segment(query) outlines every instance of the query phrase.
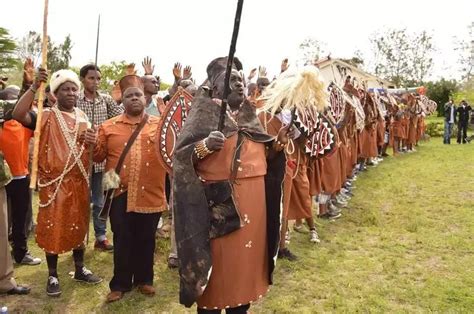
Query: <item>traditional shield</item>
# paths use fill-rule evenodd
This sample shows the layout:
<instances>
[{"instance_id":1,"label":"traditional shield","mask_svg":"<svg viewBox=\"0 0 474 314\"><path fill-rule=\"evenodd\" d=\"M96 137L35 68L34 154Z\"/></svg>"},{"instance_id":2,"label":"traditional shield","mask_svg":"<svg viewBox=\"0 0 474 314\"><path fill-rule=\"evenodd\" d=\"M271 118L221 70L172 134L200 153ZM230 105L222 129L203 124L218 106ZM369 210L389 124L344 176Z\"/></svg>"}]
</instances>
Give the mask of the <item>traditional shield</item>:
<instances>
[{"instance_id":1,"label":"traditional shield","mask_svg":"<svg viewBox=\"0 0 474 314\"><path fill-rule=\"evenodd\" d=\"M336 124L340 123L344 119L345 111L345 99L343 91L337 85L333 84L332 84L329 89L329 97L330 109L331 113L335 120Z\"/></svg>"},{"instance_id":2,"label":"traditional shield","mask_svg":"<svg viewBox=\"0 0 474 314\"><path fill-rule=\"evenodd\" d=\"M428 115L434 113L437 108L437 103L427 97L423 95L420 95L419 98L420 102L423 104L422 108L424 112Z\"/></svg>"},{"instance_id":3,"label":"traditional shield","mask_svg":"<svg viewBox=\"0 0 474 314\"><path fill-rule=\"evenodd\" d=\"M172 170L172 161L176 143L178 137L186 119L192 104L192 96L183 89L180 86L174 96L170 99L163 112L158 127L158 139L157 144L159 160L164 167L170 174Z\"/></svg>"},{"instance_id":4,"label":"traditional shield","mask_svg":"<svg viewBox=\"0 0 474 314\"><path fill-rule=\"evenodd\" d=\"M302 114L297 111L296 113L295 124L302 133L304 133L307 139L305 145L305 152L311 157L321 158L333 152L336 146L336 139L335 132L336 132L331 123L323 114L317 112L313 112L310 114Z\"/></svg>"}]
</instances>

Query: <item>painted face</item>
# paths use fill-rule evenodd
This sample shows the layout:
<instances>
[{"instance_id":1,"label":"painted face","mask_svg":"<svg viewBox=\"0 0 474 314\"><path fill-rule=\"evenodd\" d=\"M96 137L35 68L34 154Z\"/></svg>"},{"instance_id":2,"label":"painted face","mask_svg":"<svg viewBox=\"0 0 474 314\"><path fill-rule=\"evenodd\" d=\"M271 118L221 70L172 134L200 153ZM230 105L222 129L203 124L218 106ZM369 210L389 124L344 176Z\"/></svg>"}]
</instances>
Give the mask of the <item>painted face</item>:
<instances>
[{"instance_id":1,"label":"painted face","mask_svg":"<svg viewBox=\"0 0 474 314\"><path fill-rule=\"evenodd\" d=\"M56 90L55 94L59 108L65 109L66 111L70 111L75 107L78 97L78 93L79 89L77 85L71 82L67 81L59 86L60 87Z\"/></svg>"},{"instance_id":2,"label":"painted face","mask_svg":"<svg viewBox=\"0 0 474 314\"><path fill-rule=\"evenodd\" d=\"M93 70L89 70L84 78L80 78L84 86L84 89L91 93L95 90L99 90L98 89L101 79L101 73L98 71Z\"/></svg>"},{"instance_id":3,"label":"painted face","mask_svg":"<svg viewBox=\"0 0 474 314\"><path fill-rule=\"evenodd\" d=\"M125 90L122 96L122 102L124 106L125 112L129 115L134 116L138 116L142 114L145 108L145 98L144 94L142 90L136 87L130 87Z\"/></svg>"}]
</instances>

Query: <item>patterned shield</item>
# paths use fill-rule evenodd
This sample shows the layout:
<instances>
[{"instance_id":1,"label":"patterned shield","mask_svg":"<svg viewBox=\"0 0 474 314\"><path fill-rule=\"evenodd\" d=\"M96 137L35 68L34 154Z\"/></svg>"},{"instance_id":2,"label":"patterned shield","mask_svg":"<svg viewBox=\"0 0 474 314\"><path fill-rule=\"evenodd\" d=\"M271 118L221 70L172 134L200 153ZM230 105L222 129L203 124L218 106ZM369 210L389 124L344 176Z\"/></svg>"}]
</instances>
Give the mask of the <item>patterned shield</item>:
<instances>
[{"instance_id":1,"label":"patterned shield","mask_svg":"<svg viewBox=\"0 0 474 314\"><path fill-rule=\"evenodd\" d=\"M330 109L331 113L335 120L336 124L340 123L344 119L345 111L345 102L343 90L334 84L332 84L329 89L329 97Z\"/></svg>"},{"instance_id":2,"label":"patterned shield","mask_svg":"<svg viewBox=\"0 0 474 314\"><path fill-rule=\"evenodd\" d=\"M168 102L162 114L158 127L158 142L157 140L159 161L163 165L169 174L172 170L172 161L175 147L178 137L186 119L192 104L192 97L190 94L180 87L174 96Z\"/></svg>"},{"instance_id":3,"label":"patterned shield","mask_svg":"<svg viewBox=\"0 0 474 314\"><path fill-rule=\"evenodd\" d=\"M307 139L305 145L305 152L311 157L321 158L333 152L336 146L336 139L335 132L337 132L328 119L322 114L317 112L313 112L310 114L302 114L297 111L296 113L295 124L303 134L304 133Z\"/></svg>"}]
</instances>

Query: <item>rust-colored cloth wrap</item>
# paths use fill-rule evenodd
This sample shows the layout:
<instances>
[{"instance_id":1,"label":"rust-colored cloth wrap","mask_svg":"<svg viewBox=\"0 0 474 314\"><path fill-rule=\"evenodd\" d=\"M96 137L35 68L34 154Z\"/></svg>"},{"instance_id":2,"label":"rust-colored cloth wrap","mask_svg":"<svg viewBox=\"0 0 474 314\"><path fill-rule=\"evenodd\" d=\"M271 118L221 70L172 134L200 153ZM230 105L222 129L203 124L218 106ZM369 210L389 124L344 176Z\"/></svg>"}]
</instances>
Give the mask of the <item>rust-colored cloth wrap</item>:
<instances>
[{"instance_id":1,"label":"rust-colored cloth wrap","mask_svg":"<svg viewBox=\"0 0 474 314\"><path fill-rule=\"evenodd\" d=\"M370 126L366 126L361 132L359 137L360 141L360 157L363 158L369 158L376 157L378 154L376 140L377 142L377 136L376 129Z\"/></svg>"},{"instance_id":2,"label":"rust-colored cloth wrap","mask_svg":"<svg viewBox=\"0 0 474 314\"><path fill-rule=\"evenodd\" d=\"M377 146L382 146L384 145L385 131L385 122L383 118L379 117L378 121L377 122Z\"/></svg>"},{"instance_id":3,"label":"rust-colored cloth wrap","mask_svg":"<svg viewBox=\"0 0 474 314\"><path fill-rule=\"evenodd\" d=\"M289 195L284 194L284 200L289 196L289 201L288 220L310 218L312 215L312 202L310 192L310 183L308 177L308 161L309 157L301 150L305 149L300 147L295 143L295 152L291 155L291 159L296 163L296 167L290 181L289 182L285 180L285 184L291 183L291 191Z\"/></svg>"},{"instance_id":4,"label":"rust-colored cloth wrap","mask_svg":"<svg viewBox=\"0 0 474 314\"><path fill-rule=\"evenodd\" d=\"M329 194L335 193L340 190L341 184L341 177L340 173L342 169L341 168L339 146L333 153L322 158L318 159L319 163L319 167L321 170L321 179L322 193Z\"/></svg>"},{"instance_id":5,"label":"rust-colored cloth wrap","mask_svg":"<svg viewBox=\"0 0 474 314\"><path fill-rule=\"evenodd\" d=\"M210 278L202 296L197 301L198 307L207 309L232 307L258 300L267 292L269 284L268 275L268 262L266 222L265 187L264 177L267 170L264 144L245 139L243 143L240 158L241 162L233 189L233 196L240 212L241 222L241 228L224 236L212 239L210 243L213 266ZM237 142L237 135L235 134L227 139L222 150L214 153L198 163L197 172L203 180L212 182L229 179L231 174L231 164Z\"/></svg>"},{"instance_id":6,"label":"rust-colored cloth wrap","mask_svg":"<svg viewBox=\"0 0 474 314\"><path fill-rule=\"evenodd\" d=\"M39 209L36 231L36 239L38 246L48 253L55 254L63 253L82 246L90 222L89 196L90 190L85 178L76 164L70 172L65 175L55 199L49 206ZM39 182L51 181L61 175L67 160L69 149L57 119L51 111L44 111L41 129L41 135L39 147L38 178ZM46 203L52 196L56 187L56 182L51 185L39 189L39 198L41 203ZM74 125L75 120L67 114L61 113L69 127ZM83 153L81 159L85 169L88 169L89 161L87 153ZM78 148L83 143L77 143Z\"/></svg>"},{"instance_id":7,"label":"rust-colored cloth wrap","mask_svg":"<svg viewBox=\"0 0 474 314\"><path fill-rule=\"evenodd\" d=\"M414 114L412 114L409 119L408 122L408 134L407 143L412 145L416 144L417 140L417 134L418 120L418 116Z\"/></svg>"},{"instance_id":8,"label":"rust-colored cloth wrap","mask_svg":"<svg viewBox=\"0 0 474 314\"><path fill-rule=\"evenodd\" d=\"M420 115L418 118L417 125L417 137L416 135L417 143L422 138L425 131L425 126L424 117Z\"/></svg>"},{"instance_id":9,"label":"rust-colored cloth wrap","mask_svg":"<svg viewBox=\"0 0 474 314\"><path fill-rule=\"evenodd\" d=\"M285 155L281 152L274 159L266 158L266 143L272 144L273 137L267 134L257 118L254 105L247 101L243 101L236 119L238 126L226 115L223 133L227 139L222 150L211 154L194 165L192 158L195 145L214 131L220 116L220 108L213 100L206 96L193 98L193 104L178 140L173 162L173 174L174 212L176 238L180 263L180 302L189 308L196 301L199 307L224 309L228 306L235 307L259 299L267 290L271 277L278 248L280 228L280 208L281 196L275 195L283 180ZM217 181L225 181L230 179L230 168L234 159L237 134L243 135L243 141L236 181L232 185L232 196L238 210L241 224L237 230L228 230L228 216L222 216L215 206L210 208L205 194L204 185ZM219 236L211 238L211 229L216 231ZM214 223L215 217L219 217L219 224ZM201 179L207 179L204 183Z\"/></svg>"}]
</instances>

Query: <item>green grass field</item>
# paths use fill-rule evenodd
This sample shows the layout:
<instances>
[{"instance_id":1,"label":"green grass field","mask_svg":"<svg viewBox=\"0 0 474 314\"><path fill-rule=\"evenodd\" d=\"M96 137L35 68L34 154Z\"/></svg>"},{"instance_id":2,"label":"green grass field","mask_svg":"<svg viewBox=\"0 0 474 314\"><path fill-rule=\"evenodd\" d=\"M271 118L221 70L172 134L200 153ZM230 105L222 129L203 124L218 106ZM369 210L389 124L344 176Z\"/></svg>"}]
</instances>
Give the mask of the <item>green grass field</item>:
<instances>
[{"instance_id":1,"label":"green grass field","mask_svg":"<svg viewBox=\"0 0 474 314\"><path fill-rule=\"evenodd\" d=\"M430 142L422 143L416 153L387 158L383 163L360 176L356 183L356 195L350 202L341 219L333 222L317 220L322 243L316 246L308 241L309 235L293 232L290 247L299 258L297 262L279 261L274 278L275 284L265 299L251 307L253 313L369 312L474 312L474 144L444 146L440 138L433 138ZM167 268L165 264L169 248L167 240L158 239L155 272L157 295L150 298L135 292L128 293L122 301L108 305L104 302L112 272L112 254L92 251L92 243L86 254L86 266L106 279L98 287L79 284L69 279L68 272L73 270L72 258L68 253L60 258L59 273L63 294L59 299L49 298L45 293L47 270L46 263L34 267L22 266L15 269L17 281L32 285L32 294L26 297L0 297L0 305L8 305L10 312L66 312L83 313L90 312L149 313L156 312L181 313L187 310L177 303L178 273ZM32 239L29 246L34 255L44 257Z\"/></svg>"}]
</instances>

